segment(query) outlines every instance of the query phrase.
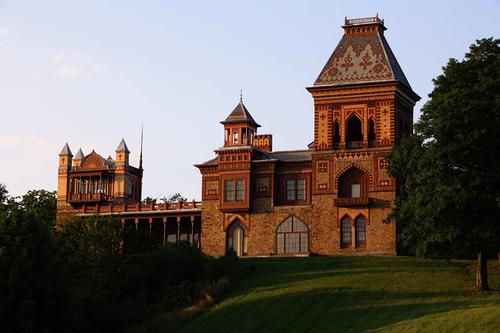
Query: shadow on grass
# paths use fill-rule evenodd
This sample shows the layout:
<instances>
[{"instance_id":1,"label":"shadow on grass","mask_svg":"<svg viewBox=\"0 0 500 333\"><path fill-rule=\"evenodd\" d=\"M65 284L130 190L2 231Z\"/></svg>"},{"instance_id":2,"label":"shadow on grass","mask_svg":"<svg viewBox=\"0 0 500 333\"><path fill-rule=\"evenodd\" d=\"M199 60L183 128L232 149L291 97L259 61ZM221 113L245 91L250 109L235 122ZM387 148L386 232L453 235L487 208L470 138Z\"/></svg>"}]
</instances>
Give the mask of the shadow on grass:
<instances>
[{"instance_id":1,"label":"shadow on grass","mask_svg":"<svg viewBox=\"0 0 500 333\"><path fill-rule=\"evenodd\" d=\"M251 299L234 300L216 307L204 313L193 322L182 328L181 332L224 332L228 331L249 332L312 332L338 332L374 330L395 324L402 321L410 320L433 314L455 310L485 306L493 302L480 300L472 301L466 299L458 300L437 301L432 299L432 295L428 293L418 293L398 294L383 292L374 292L345 288L327 288L311 290L305 293L301 292ZM429 300L415 302L415 297L420 298L425 297ZM450 298L454 295L447 294Z\"/></svg>"}]
</instances>

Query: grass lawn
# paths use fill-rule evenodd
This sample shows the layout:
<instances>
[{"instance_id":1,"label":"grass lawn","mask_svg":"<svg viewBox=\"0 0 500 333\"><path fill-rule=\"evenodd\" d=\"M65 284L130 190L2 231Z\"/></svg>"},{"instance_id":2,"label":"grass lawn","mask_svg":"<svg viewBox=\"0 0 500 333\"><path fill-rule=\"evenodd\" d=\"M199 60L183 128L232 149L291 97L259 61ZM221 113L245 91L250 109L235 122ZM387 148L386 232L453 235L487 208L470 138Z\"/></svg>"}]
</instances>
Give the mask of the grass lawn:
<instances>
[{"instance_id":1,"label":"grass lawn","mask_svg":"<svg viewBox=\"0 0 500 333\"><path fill-rule=\"evenodd\" d=\"M407 332L500 332L500 292L481 293L473 290L475 269L473 261L424 260L405 257L311 257L307 258L260 258L240 260L244 272L243 277L236 281L233 290L218 304L202 310L160 314L136 330L144 332L305 332L358 332L362 331ZM490 287L500 290L500 265L492 260L490 264Z\"/></svg>"}]
</instances>

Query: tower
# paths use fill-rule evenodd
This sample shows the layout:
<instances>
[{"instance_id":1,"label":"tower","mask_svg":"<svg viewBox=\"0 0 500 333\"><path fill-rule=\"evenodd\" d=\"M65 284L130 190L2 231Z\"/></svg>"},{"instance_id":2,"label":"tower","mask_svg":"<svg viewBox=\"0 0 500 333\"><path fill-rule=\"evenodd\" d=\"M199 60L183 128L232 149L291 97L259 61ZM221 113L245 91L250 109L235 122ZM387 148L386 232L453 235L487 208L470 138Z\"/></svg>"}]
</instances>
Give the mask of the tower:
<instances>
[{"instance_id":1,"label":"tower","mask_svg":"<svg viewBox=\"0 0 500 333\"><path fill-rule=\"evenodd\" d=\"M68 184L69 174L71 170L72 164L72 158L73 156L68 143L66 143L59 154L58 180L57 203L58 207L65 205L67 199L68 193Z\"/></svg>"},{"instance_id":2,"label":"tower","mask_svg":"<svg viewBox=\"0 0 500 333\"><path fill-rule=\"evenodd\" d=\"M396 59L384 35L385 28L384 21L376 17L353 19L345 19L343 27L344 35L327 62L312 87L307 88L314 99L315 119L314 144L315 150L346 149L354 149L374 147L391 147L411 131L414 104L421 98L412 89Z\"/></svg>"},{"instance_id":3,"label":"tower","mask_svg":"<svg viewBox=\"0 0 500 333\"><path fill-rule=\"evenodd\" d=\"M392 51L384 35L386 28L383 21L378 16L355 19L345 19L343 27L345 33L312 86L307 88L314 100L314 140L312 160L313 182L312 194L318 198L333 195L334 200L336 225L339 236L337 243L342 252L371 252L396 253L396 231L395 222L388 224L383 222L390 212L391 203L396 199L396 180L389 176L387 156L391 150L403 137L411 132L414 105L420 98L412 89Z\"/></svg>"}]
</instances>

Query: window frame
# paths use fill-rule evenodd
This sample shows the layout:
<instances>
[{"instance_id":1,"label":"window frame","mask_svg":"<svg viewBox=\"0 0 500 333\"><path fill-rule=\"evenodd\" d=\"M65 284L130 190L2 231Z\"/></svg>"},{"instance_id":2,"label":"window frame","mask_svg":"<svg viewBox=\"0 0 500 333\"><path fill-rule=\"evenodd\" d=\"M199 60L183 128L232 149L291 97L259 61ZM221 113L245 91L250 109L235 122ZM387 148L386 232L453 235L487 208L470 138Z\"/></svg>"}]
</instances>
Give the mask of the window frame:
<instances>
[{"instance_id":1,"label":"window frame","mask_svg":"<svg viewBox=\"0 0 500 333\"><path fill-rule=\"evenodd\" d=\"M341 248L348 248L352 247L352 220L349 216L345 216L341 219L340 224L340 242ZM349 237L349 242L346 242L347 236L346 238L347 233ZM348 224L348 228L346 227Z\"/></svg>"},{"instance_id":2,"label":"window frame","mask_svg":"<svg viewBox=\"0 0 500 333\"><path fill-rule=\"evenodd\" d=\"M357 216L354 222L355 227L356 247L361 247L366 246L366 241L367 229L366 231L367 223L367 219L362 215L358 215L360 216ZM361 220L364 224L362 228L358 225ZM362 241L358 240L360 239L360 234L364 235L363 236L363 240ZM364 229L361 231L359 230Z\"/></svg>"},{"instance_id":3,"label":"window frame","mask_svg":"<svg viewBox=\"0 0 500 333\"><path fill-rule=\"evenodd\" d=\"M244 202L246 197L245 190L245 179L241 178L237 178L233 179L224 179L224 202L232 203L237 202ZM230 190L228 190L228 184L232 184Z\"/></svg>"},{"instance_id":4,"label":"window frame","mask_svg":"<svg viewBox=\"0 0 500 333\"><path fill-rule=\"evenodd\" d=\"M289 175L282 178L281 183L281 200L277 201L283 205L306 204L309 202L310 195L309 194L308 189L310 185L309 176L307 175Z\"/></svg>"},{"instance_id":5,"label":"window frame","mask_svg":"<svg viewBox=\"0 0 500 333\"><path fill-rule=\"evenodd\" d=\"M310 248L309 229L306 223L292 215L281 222L276 229L276 254L279 255L302 254L306 254L310 252ZM298 249L298 251L291 251L292 248Z\"/></svg>"}]
</instances>

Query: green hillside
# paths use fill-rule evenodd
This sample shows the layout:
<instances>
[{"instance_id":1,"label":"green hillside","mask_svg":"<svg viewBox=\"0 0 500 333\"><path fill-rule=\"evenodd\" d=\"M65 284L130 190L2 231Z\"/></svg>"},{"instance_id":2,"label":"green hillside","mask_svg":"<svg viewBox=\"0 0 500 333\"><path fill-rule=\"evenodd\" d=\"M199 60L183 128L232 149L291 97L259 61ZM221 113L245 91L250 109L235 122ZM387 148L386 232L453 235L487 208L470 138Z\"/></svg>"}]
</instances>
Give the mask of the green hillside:
<instances>
[{"instance_id":1,"label":"green hillside","mask_svg":"<svg viewBox=\"0 0 500 333\"><path fill-rule=\"evenodd\" d=\"M138 330L153 332L177 331L182 332L341 332L376 331L402 332L424 331L435 332L489 332L500 331L500 293L496 291L485 293L473 292L475 267L472 261L423 260L405 257L313 257L309 258L292 258L244 259L240 261L245 275L235 283L234 290L220 303L207 309L164 314L160 314ZM490 262L490 286L495 289L500 289L500 266L495 262Z\"/></svg>"}]
</instances>

